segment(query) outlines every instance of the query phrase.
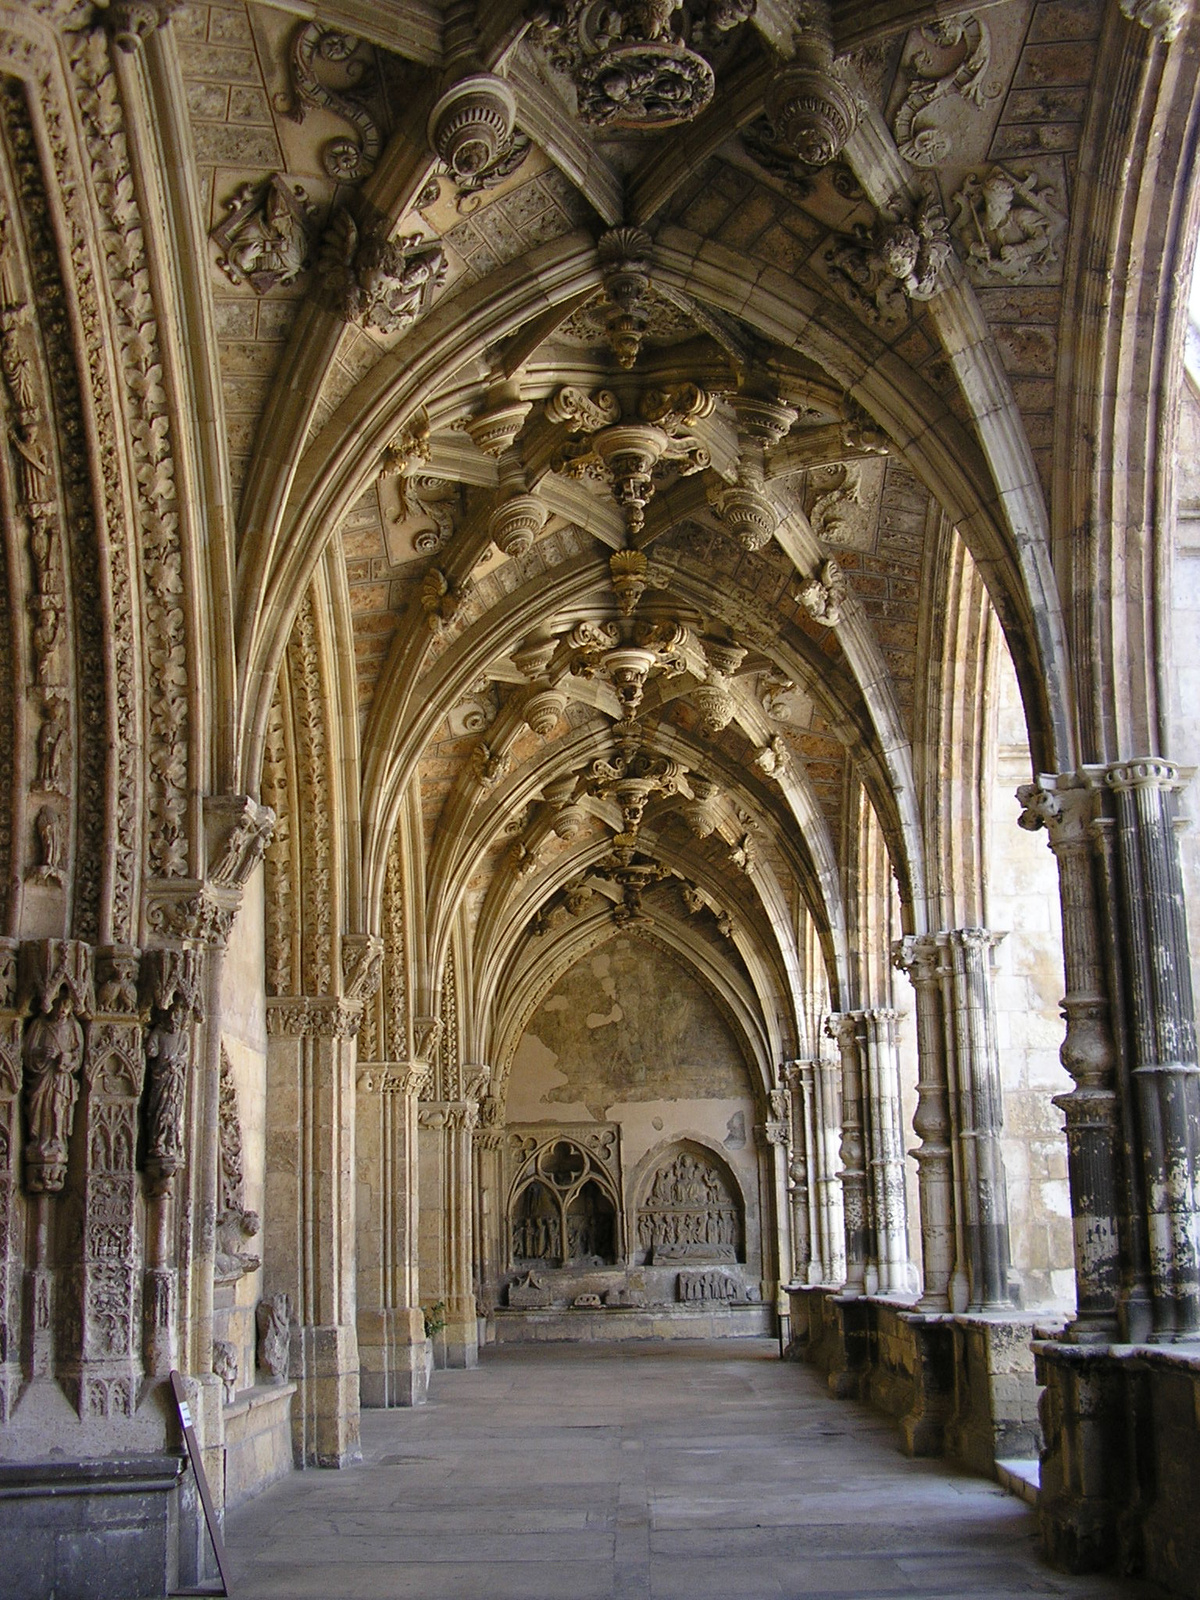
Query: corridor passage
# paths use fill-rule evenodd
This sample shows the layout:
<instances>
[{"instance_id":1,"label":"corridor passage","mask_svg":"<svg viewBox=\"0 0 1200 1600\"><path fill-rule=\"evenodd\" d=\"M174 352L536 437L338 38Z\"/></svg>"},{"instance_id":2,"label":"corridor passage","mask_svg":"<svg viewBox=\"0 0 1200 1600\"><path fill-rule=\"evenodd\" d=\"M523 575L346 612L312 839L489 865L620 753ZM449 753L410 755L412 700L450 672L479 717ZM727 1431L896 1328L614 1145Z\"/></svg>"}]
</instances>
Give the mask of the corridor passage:
<instances>
[{"instance_id":1,"label":"corridor passage","mask_svg":"<svg viewBox=\"0 0 1200 1600\"><path fill-rule=\"evenodd\" d=\"M863 1406L831 1399L812 1369L778 1361L774 1343L747 1342L488 1348L478 1371L436 1373L428 1405L416 1411L363 1412L363 1464L346 1471L299 1473L227 1519L236 1600L730 1600L965 1597L988 1600L1030 1595L1078 1596L1080 1600L1146 1600L1160 1591L1144 1584L1063 1576L1042 1564L1030 1508L989 1482L899 1455L892 1429Z\"/></svg>"}]
</instances>

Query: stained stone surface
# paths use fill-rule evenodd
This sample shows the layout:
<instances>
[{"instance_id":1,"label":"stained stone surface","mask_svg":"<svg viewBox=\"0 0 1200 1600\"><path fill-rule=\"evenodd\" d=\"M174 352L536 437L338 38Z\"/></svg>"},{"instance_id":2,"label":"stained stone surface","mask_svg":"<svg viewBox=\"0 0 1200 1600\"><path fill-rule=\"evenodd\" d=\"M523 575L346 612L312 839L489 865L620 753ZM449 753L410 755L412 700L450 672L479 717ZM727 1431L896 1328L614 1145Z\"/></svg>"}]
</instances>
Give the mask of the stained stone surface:
<instances>
[{"instance_id":1,"label":"stained stone surface","mask_svg":"<svg viewBox=\"0 0 1200 1600\"><path fill-rule=\"evenodd\" d=\"M454 1600L601 1600L766 1600L936 1596L943 1600L1006 1600L1035 1593L1095 1600L1151 1600L1162 1592L1147 1583L1059 1575L1041 1562L1031 1508L991 1482L898 1455L890 1424L860 1406L833 1401L810 1371L778 1362L774 1343L758 1339L730 1347L702 1341L665 1347L488 1348L477 1371L439 1373L426 1408L363 1417L363 1464L340 1473L299 1475L228 1518L227 1539L238 1600L393 1600L432 1595Z\"/></svg>"}]
</instances>

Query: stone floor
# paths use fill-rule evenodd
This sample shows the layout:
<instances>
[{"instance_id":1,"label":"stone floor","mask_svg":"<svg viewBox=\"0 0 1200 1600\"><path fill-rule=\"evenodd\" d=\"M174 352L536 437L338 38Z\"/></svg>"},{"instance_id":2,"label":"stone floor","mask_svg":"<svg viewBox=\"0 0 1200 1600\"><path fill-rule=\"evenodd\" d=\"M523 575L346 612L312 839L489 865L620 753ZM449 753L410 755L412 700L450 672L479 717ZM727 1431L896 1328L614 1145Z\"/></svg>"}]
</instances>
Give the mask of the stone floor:
<instances>
[{"instance_id":1,"label":"stone floor","mask_svg":"<svg viewBox=\"0 0 1200 1600\"><path fill-rule=\"evenodd\" d=\"M990 1482L899 1455L891 1427L861 1406L831 1399L811 1369L781 1362L767 1340L715 1343L491 1348L476 1372L437 1372L429 1405L419 1410L363 1413L364 1464L342 1473L298 1473L229 1517L228 1536L236 1600L543 1600L801 1600L880 1600L884 1597L995 1600L1034 1594L1101 1600L1147 1600L1160 1592L1143 1584L1061 1576L1041 1563L1031 1509Z\"/></svg>"}]
</instances>

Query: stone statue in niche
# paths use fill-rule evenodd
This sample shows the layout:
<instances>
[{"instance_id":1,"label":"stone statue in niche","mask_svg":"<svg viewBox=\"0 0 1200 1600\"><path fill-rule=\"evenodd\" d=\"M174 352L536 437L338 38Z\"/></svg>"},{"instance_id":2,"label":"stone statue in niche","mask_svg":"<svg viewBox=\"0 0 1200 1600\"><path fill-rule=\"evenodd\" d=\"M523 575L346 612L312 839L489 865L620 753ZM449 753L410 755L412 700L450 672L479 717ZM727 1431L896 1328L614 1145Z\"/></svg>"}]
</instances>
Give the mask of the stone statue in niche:
<instances>
[{"instance_id":1,"label":"stone statue in niche","mask_svg":"<svg viewBox=\"0 0 1200 1600\"><path fill-rule=\"evenodd\" d=\"M66 1177L67 1151L79 1089L79 1073L84 1047L83 1030L75 1015L70 988L65 981L44 997L42 1012L31 1019L24 1036L24 1096L28 1137L25 1149L26 1184L31 1193L61 1192Z\"/></svg>"},{"instance_id":2,"label":"stone statue in niche","mask_svg":"<svg viewBox=\"0 0 1200 1600\"><path fill-rule=\"evenodd\" d=\"M650 1264L681 1260L738 1261L741 1242L740 1208L725 1179L715 1164L686 1149L664 1164L656 1172L638 1216L638 1241Z\"/></svg>"},{"instance_id":3,"label":"stone statue in niche","mask_svg":"<svg viewBox=\"0 0 1200 1600\"><path fill-rule=\"evenodd\" d=\"M512 1248L514 1261L556 1263L561 1257L561 1240L560 1221L556 1204L547 1189L539 1183L533 1183L524 1191L515 1209L512 1226Z\"/></svg>"},{"instance_id":4,"label":"stone statue in niche","mask_svg":"<svg viewBox=\"0 0 1200 1600\"><path fill-rule=\"evenodd\" d=\"M38 731L37 746L36 788L41 791L61 795L66 793L66 780L68 721L67 697L60 693L48 693L44 708L43 719Z\"/></svg>"},{"instance_id":5,"label":"stone statue in niche","mask_svg":"<svg viewBox=\"0 0 1200 1600\"><path fill-rule=\"evenodd\" d=\"M285 1382L289 1374L291 1302L287 1293L280 1293L259 1302L256 1312L258 1343L257 1358L258 1366L273 1382L280 1383Z\"/></svg>"},{"instance_id":6,"label":"stone statue in niche","mask_svg":"<svg viewBox=\"0 0 1200 1600\"><path fill-rule=\"evenodd\" d=\"M65 829L62 817L50 805L43 805L39 810L35 819L35 827L41 859L31 875L30 881L35 884L49 886L63 886L66 880L66 852Z\"/></svg>"},{"instance_id":7,"label":"stone statue in niche","mask_svg":"<svg viewBox=\"0 0 1200 1600\"><path fill-rule=\"evenodd\" d=\"M538 1149L531 1164L533 1174L519 1191L511 1212L510 1235L513 1264L519 1267L526 1265L574 1267L612 1264L616 1256L616 1207L607 1186L597 1178L600 1169L589 1154L571 1140L559 1139Z\"/></svg>"}]
</instances>

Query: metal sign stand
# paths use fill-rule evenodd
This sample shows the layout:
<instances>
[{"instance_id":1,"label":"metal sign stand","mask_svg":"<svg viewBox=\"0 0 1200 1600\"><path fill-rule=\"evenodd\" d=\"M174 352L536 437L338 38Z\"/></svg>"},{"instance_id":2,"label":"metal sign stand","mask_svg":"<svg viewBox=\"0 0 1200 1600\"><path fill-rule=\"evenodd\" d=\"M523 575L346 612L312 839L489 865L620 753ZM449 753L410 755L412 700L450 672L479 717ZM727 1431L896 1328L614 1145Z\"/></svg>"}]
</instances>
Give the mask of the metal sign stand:
<instances>
[{"instance_id":1,"label":"metal sign stand","mask_svg":"<svg viewBox=\"0 0 1200 1600\"><path fill-rule=\"evenodd\" d=\"M225 1551L209 1486L205 1472L182 1377L178 1371L172 1370L169 1376L191 1464L194 1472L208 1531L216 1558L222 1585L220 1591L209 1589L197 1589L175 1592L189 1595L218 1594L227 1597L231 1594L225 1566Z\"/></svg>"}]
</instances>

